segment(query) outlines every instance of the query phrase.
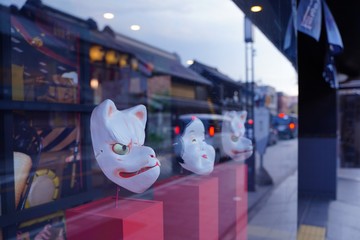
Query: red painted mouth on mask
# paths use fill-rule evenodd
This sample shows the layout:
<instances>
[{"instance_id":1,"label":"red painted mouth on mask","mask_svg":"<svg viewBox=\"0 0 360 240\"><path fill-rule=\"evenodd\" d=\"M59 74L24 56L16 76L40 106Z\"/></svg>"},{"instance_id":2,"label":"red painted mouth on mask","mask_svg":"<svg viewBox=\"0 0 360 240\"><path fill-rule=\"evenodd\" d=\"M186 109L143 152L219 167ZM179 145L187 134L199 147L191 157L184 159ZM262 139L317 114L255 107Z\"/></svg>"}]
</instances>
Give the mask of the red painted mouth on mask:
<instances>
[{"instance_id":1,"label":"red painted mouth on mask","mask_svg":"<svg viewBox=\"0 0 360 240\"><path fill-rule=\"evenodd\" d=\"M203 153L202 158L207 159L208 158L206 154L204 154Z\"/></svg>"},{"instance_id":2,"label":"red painted mouth on mask","mask_svg":"<svg viewBox=\"0 0 360 240\"><path fill-rule=\"evenodd\" d=\"M141 168L140 170L133 172L119 172L119 176L123 178L130 178L145 172L157 166L160 166L159 162L155 162L157 163L153 166Z\"/></svg>"}]
</instances>

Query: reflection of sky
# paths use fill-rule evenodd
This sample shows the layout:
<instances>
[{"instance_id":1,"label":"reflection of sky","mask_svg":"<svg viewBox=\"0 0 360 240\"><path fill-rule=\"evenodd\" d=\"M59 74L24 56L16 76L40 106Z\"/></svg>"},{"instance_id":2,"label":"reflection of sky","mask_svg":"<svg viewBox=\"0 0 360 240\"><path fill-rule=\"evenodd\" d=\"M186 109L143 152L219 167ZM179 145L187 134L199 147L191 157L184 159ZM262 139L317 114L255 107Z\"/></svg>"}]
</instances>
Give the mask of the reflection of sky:
<instances>
[{"instance_id":1,"label":"reflection of sky","mask_svg":"<svg viewBox=\"0 0 360 240\"><path fill-rule=\"evenodd\" d=\"M97 22L100 29L108 25L117 32L168 51L178 53L183 63L190 59L195 59L207 65L214 67L235 80L245 80L245 65L243 25L244 15L236 5L230 0L169 0L165 1L147 0L115 1L111 0L91 1L67 0L43 0L44 3L60 10L84 19L93 18ZM256 51L255 62L255 81L264 84L273 86L278 90L292 95L297 94L297 78L296 73L292 66L264 36L261 32L256 29L254 35L255 42L254 47ZM15 4L20 7L26 0L3 0L5 5ZM107 20L101 16L106 12L111 12L115 14L115 19ZM129 28L133 23L141 26L141 31L133 31Z\"/></svg>"}]
</instances>

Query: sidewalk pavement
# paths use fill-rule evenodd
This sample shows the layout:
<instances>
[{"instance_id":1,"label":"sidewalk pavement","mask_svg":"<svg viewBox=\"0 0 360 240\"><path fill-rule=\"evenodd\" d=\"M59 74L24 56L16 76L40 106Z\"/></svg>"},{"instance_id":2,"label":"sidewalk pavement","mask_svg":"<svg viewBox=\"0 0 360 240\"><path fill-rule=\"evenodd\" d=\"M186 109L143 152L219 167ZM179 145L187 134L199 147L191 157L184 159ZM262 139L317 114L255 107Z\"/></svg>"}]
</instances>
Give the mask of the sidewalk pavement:
<instances>
[{"instance_id":1,"label":"sidewalk pavement","mask_svg":"<svg viewBox=\"0 0 360 240\"><path fill-rule=\"evenodd\" d=\"M313 238L316 239L339 240L355 240L360 239L360 189L360 169L343 169L338 169L337 192L337 199L332 201L327 199L323 199L314 197L303 197L298 200L299 205L298 216L298 226L312 226L322 231L322 238ZM308 231L308 236L316 237L312 235Z\"/></svg>"},{"instance_id":2,"label":"sidewalk pavement","mask_svg":"<svg viewBox=\"0 0 360 240\"><path fill-rule=\"evenodd\" d=\"M249 219L248 226L248 240L289 240L296 239L297 227L297 172L295 172L274 188L269 194L265 201L263 201L261 207L251 219Z\"/></svg>"},{"instance_id":3,"label":"sidewalk pavement","mask_svg":"<svg viewBox=\"0 0 360 240\"><path fill-rule=\"evenodd\" d=\"M303 240L307 239L318 240L355 240L360 239L360 169L338 169L338 180L337 199L333 201L312 196L304 198L298 199L297 194L297 172L295 167L297 167L297 156L295 165L290 164L295 157L290 154L290 145L288 145L289 152L285 151L283 157L279 157L277 161L264 161L265 167L274 180L274 184L269 186L257 186L257 191L248 193L249 201L248 240L271 240L275 239L279 240L284 239L288 240L293 239ZM269 148L267 154L272 154L271 151L278 151L280 148Z\"/></svg>"},{"instance_id":4,"label":"sidewalk pavement","mask_svg":"<svg viewBox=\"0 0 360 240\"><path fill-rule=\"evenodd\" d=\"M288 140L280 141L275 145L268 147L263 157L264 161L264 167L267 171L271 177L273 184L265 186L256 185L256 191L252 192L248 192L248 214L249 220L257 213L258 209L262 206L273 190L283 182L287 178L295 173L297 169L297 157L298 148L297 139ZM256 153L256 168L258 173L260 166L260 157L258 153ZM293 187L297 188L296 186Z\"/></svg>"},{"instance_id":5,"label":"sidewalk pavement","mask_svg":"<svg viewBox=\"0 0 360 240\"><path fill-rule=\"evenodd\" d=\"M337 200L331 202L329 208L328 212L327 231L327 240L352 239L360 239L360 169L338 169L338 187Z\"/></svg>"},{"instance_id":6,"label":"sidewalk pavement","mask_svg":"<svg viewBox=\"0 0 360 240\"><path fill-rule=\"evenodd\" d=\"M264 157L264 167L272 178L273 185L262 186L256 185L256 192L248 192L248 240L273 239L283 240L295 239L297 230L297 149L297 139L280 141L275 145L267 148ZM259 169L260 156L257 153L256 157L257 169Z\"/></svg>"}]
</instances>

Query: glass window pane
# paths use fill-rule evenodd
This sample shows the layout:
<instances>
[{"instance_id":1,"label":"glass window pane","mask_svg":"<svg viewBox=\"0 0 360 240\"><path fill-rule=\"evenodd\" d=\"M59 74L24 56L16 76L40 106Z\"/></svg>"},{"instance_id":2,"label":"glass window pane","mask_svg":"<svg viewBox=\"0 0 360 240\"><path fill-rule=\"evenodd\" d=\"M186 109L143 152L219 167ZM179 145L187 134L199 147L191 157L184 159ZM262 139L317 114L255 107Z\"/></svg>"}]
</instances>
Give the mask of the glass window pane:
<instances>
[{"instance_id":1,"label":"glass window pane","mask_svg":"<svg viewBox=\"0 0 360 240\"><path fill-rule=\"evenodd\" d=\"M0 59L10 77L0 76L0 83L6 87L0 95L0 109L12 116L13 136L1 136L0 142L12 137L12 149L4 149L7 155L13 155L15 205L19 219L32 218L27 221L16 222L17 232L4 222L4 232L22 239L40 238L48 232L53 236L64 234L71 239L86 238L106 239L112 237L125 238L130 231L134 238L172 239L254 239L264 237L271 233L289 240L296 230L297 111L296 34L292 24L295 12L294 2L264 2L263 11L256 13L250 11L250 2L245 0L223 1L172 1L154 4L146 1L121 3L104 1L99 3L69 0L58 1L42 0L29 0L23 3L7 0L5 19L0 41L9 44L8 57ZM40 216L40 212L50 210L55 212L48 216ZM143 25L130 28L135 19ZM10 213L8 219L18 219Z\"/></svg>"},{"instance_id":2,"label":"glass window pane","mask_svg":"<svg viewBox=\"0 0 360 240\"><path fill-rule=\"evenodd\" d=\"M24 222L20 223L17 229L16 239L26 240L33 239L37 240L38 239L66 239L66 229L64 224L65 220L64 212L60 211L44 216L42 216L39 218Z\"/></svg>"},{"instance_id":3,"label":"glass window pane","mask_svg":"<svg viewBox=\"0 0 360 240\"><path fill-rule=\"evenodd\" d=\"M79 54L78 44L79 38L78 34L69 29L71 27L59 22L46 19L38 20L37 17L29 18L17 14L11 16L11 49L12 99L18 101L58 102L59 103L78 103L80 99L79 92L79 78L78 74ZM30 58L25 56L32 56Z\"/></svg>"},{"instance_id":4,"label":"glass window pane","mask_svg":"<svg viewBox=\"0 0 360 240\"><path fill-rule=\"evenodd\" d=\"M14 113L13 153L14 157L15 179L15 204L19 210L36 206L54 201L81 192L82 188L81 170L81 152L80 119L79 114L63 112L38 112L18 111Z\"/></svg>"}]
</instances>

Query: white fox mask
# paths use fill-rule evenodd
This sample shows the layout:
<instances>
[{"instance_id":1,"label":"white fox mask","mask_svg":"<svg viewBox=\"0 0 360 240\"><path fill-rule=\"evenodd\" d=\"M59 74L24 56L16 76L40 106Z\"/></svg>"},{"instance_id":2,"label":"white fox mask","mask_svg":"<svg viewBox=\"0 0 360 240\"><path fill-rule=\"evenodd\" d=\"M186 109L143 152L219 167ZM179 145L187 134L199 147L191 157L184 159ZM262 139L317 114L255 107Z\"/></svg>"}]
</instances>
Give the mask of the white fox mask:
<instances>
[{"instance_id":1,"label":"white fox mask","mask_svg":"<svg viewBox=\"0 0 360 240\"><path fill-rule=\"evenodd\" d=\"M237 161L244 161L253 154L253 149L252 142L248 138L244 137L245 131L245 123L247 115L247 111L240 111L238 112L234 111L224 112L224 119L222 127L222 143L224 152L234 160Z\"/></svg>"},{"instance_id":2,"label":"white fox mask","mask_svg":"<svg viewBox=\"0 0 360 240\"><path fill-rule=\"evenodd\" d=\"M107 99L97 106L92 113L90 126L92 143L95 157L101 169L108 179L120 186L125 188L133 192L140 193L148 189L156 180L160 173L160 164L153 149L149 147L143 146L145 138L145 127L147 119L147 114L145 106L139 105L129 109L119 111L111 100Z\"/></svg>"}]
</instances>

